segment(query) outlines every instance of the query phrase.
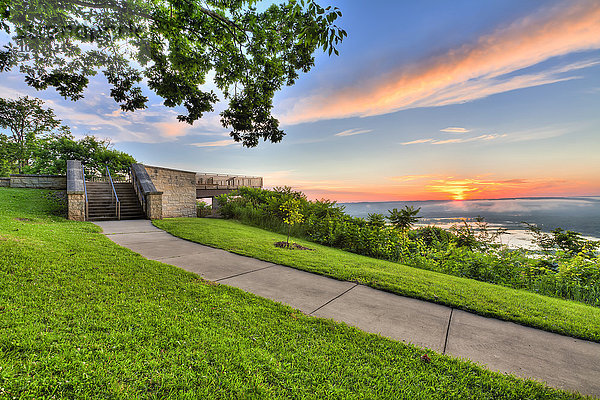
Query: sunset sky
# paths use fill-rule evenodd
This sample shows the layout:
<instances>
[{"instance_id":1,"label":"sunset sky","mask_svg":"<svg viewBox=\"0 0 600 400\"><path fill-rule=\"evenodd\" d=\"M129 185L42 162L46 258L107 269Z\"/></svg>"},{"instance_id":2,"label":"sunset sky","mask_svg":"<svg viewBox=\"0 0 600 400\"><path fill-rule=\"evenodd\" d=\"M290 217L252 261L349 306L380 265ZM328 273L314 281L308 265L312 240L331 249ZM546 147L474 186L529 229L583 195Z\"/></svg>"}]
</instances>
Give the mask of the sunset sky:
<instances>
[{"instance_id":1,"label":"sunset sky","mask_svg":"<svg viewBox=\"0 0 600 400\"><path fill-rule=\"evenodd\" d=\"M318 54L315 68L276 96L274 112L287 134L281 144L262 143L255 149L244 148L230 139L227 130L219 125L221 107L192 126L176 121L178 111L163 106L161 99L147 90L149 109L124 114L108 95L109 88L101 74L91 82L84 99L75 103L64 99L52 90L38 92L26 86L18 73L3 74L0 91L3 98L26 94L43 98L78 137L88 133L113 140L115 146L147 164L196 171L264 176L265 186L289 185L308 194L310 198L327 198L340 201L362 201L493 198L539 196L600 195L600 1L389 1L344 0L336 2L344 14L339 24L349 33L337 57Z\"/></svg>"}]
</instances>

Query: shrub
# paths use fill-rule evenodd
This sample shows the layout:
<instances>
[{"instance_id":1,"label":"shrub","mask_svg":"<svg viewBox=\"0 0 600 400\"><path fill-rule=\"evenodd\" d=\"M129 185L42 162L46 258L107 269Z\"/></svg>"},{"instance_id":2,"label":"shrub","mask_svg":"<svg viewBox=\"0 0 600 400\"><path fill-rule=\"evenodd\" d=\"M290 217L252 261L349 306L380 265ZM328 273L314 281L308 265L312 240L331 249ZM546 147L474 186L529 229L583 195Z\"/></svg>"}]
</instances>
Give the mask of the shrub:
<instances>
[{"instance_id":1,"label":"shrub","mask_svg":"<svg viewBox=\"0 0 600 400\"><path fill-rule=\"evenodd\" d=\"M197 217L205 217L212 214L212 206L203 201L197 201L196 204Z\"/></svg>"}]
</instances>

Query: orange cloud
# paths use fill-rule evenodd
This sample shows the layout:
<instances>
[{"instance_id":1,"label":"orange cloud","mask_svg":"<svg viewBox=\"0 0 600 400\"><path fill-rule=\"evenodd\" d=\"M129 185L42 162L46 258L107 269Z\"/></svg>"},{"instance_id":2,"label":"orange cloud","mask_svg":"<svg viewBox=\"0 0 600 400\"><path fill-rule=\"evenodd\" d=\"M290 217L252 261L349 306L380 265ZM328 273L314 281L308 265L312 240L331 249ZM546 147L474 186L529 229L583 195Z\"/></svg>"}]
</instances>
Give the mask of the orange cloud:
<instances>
[{"instance_id":1,"label":"orange cloud","mask_svg":"<svg viewBox=\"0 0 600 400\"><path fill-rule=\"evenodd\" d=\"M454 133L466 133L470 132L470 130L465 128L459 127L448 127L440 130L441 132Z\"/></svg>"},{"instance_id":2,"label":"orange cloud","mask_svg":"<svg viewBox=\"0 0 600 400\"><path fill-rule=\"evenodd\" d=\"M562 74L597 64L593 61L582 62L548 70L534 74L523 74L507 77L507 74L538 64L550 58L575 52L600 48L600 1L568 2L562 5L521 19L506 27L498 29L491 34L480 37L476 43L463 45L442 55L393 72L379 79L324 94L322 88L316 95L290 101L291 106L282 113L281 120L289 124L324 119L379 115L409 108L446 105L469 101L506 91L558 82L575 78L562 76Z\"/></svg>"},{"instance_id":3,"label":"orange cloud","mask_svg":"<svg viewBox=\"0 0 600 400\"><path fill-rule=\"evenodd\" d=\"M186 135L190 125L177 121L170 121L168 122L162 122L154 124L157 128L161 129L160 130L162 135L166 137L173 138Z\"/></svg>"},{"instance_id":4,"label":"orange cloud","mask_svg":"<svg viewBox=\"0 0 600 400\"><path fill-rule=\"evenodd\" d=\"M221 147L235 145L239 145L239 143L234 141L232 140L234 139L226 139L224 140L213 141L207 142L194 143L190 145L192 145L198 147Z\"/></svg>"}]
</instances>

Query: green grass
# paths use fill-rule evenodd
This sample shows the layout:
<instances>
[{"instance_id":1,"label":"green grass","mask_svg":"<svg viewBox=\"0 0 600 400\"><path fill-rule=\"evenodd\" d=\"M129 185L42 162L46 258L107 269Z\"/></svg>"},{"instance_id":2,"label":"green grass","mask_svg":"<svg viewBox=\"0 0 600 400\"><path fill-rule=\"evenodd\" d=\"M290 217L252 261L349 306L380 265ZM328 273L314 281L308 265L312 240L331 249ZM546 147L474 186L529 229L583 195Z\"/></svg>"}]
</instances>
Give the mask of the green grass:
<instances>
[{"instance_id":1,"label":"green grass","mask_svg":"<svg viewBox=\"0 0 600 400\"><path fill-rule=\"evenodd\" d=\"M276 241L286 240L286 236L242 224L233 220L190 218L186 219L169 219L154 221L155 225L178 237L252 257L332 277L341 280L356 282L401 295L422 299L489 316L575 337L600 342L600 308L482 282L410 267L396 263L371 258L297 239L293 241L316 251L305 251L281 249L273 246Z\"/></svg>"},{"instance_id":2,"label":"green grass","mask_svg":"<svg viewBox=\"0 0 600 400\"><path fill-rule=\"evenodd\" d=\"M91 223L69 221L50 215L54 208L43 192L34 190L0 189L0 399L53 398L283 398L438 398L519 399L580 398L576 395L555 390L534 382L490 372L470 363L430 353L431 363L423 363L420 358L424 351L340 324L307 316L289 307L229 287L213 284L175 267L148 260L115 244L99 233L100 229Z\"/></svg>"}]
</instances>

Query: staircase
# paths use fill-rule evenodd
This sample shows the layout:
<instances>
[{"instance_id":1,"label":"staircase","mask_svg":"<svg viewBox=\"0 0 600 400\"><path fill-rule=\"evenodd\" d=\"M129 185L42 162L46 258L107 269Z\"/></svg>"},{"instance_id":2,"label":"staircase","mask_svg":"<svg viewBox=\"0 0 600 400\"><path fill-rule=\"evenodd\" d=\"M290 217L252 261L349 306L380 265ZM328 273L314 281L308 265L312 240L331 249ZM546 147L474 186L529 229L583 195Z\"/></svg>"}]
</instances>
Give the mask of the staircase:
<instances>
[{"instance_id":1,"label":"staircase","mask_svg":"<svg viewBox=\"0 0 600 400\"><path fill-rule=\"evenodd\" d=\"M88 220L92 221L113 220L117 220L115 202L110 182L86 182L86 186L88 198ZM120 202L120 219L144 219L145 215L139 201L132 184L130 183L120 183L114 182L116 192Z\"/></svg>"}]
</instances>

